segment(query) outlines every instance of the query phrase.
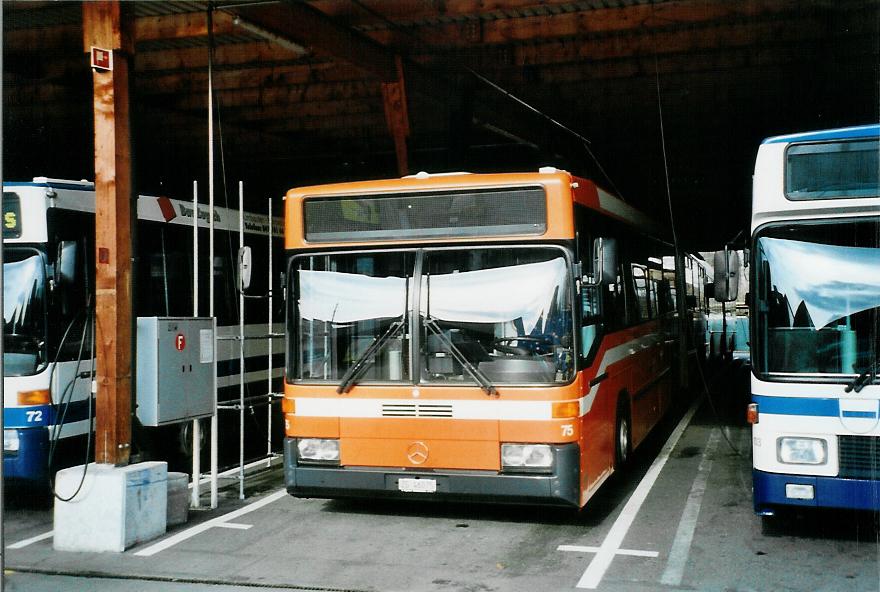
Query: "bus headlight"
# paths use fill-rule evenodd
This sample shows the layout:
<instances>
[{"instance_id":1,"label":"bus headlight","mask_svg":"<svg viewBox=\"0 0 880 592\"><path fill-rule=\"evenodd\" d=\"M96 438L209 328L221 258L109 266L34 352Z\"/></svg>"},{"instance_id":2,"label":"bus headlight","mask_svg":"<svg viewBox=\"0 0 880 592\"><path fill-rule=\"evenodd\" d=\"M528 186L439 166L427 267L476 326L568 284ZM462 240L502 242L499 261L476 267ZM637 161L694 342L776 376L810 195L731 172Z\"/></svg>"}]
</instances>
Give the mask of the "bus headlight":
<instances>
[{"instance_id":1,"label":"bus headlight","mask_svg":"<svg viewBox=\"0 0 880 592\"><path fill-rule=\"evenodd\" d=\"M553 454L549 445L543 444L501 444L501 463L503 469L550 469L553 464Z\"/></svg>"},{"instance_id":2,"label":"bus headlight","mask_svg":"<svg viewBox=\"0 0 880 592\"><path fill-rule=\"evenodd\" d=\"M826 440L817 438L795 437L781 437L777 439L777 458L780 463L790 464L820 465L825 463L827 459L827 444Z\"/></svg>"},{"instance_id":3,"label":"bus headlight","mask_svg":"<svg viewBox=\"0 0 880 592\"><path fill-rule=\"evenodd\" d=\"M20 447L19 440L18 431L13 429L6 429L2 431L4 436L3 447L4 452L18 452Z\"/></svg>"},{"instance_id":4,"label":"bus headlight","mask_svg":"<svg viewBox=\"0 0 880 592\"><path fill-rule=\"evenodd\" d=\"M304 438L297 441L299 460L306 463L338 464L339 460L339 441L335 439Z\"/></svg>"}]
</instances>

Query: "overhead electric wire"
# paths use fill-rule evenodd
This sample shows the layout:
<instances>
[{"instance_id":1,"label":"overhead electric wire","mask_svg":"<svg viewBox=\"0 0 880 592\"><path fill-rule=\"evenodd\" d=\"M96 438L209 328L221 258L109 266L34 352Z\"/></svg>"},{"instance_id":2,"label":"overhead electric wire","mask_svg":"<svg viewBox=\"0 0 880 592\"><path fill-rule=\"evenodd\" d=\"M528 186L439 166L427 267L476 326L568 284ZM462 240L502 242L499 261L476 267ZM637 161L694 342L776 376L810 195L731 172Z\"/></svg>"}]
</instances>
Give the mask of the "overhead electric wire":
<instances>
[{"instance_id":1,"label":"overhead electric wire","mask_svg":"<svg viewBox=\"0 0 880 592\"><path fill-rule=\"evenodd\" d=\"M463 65L462 69L470 74L481 82L515 102L548 122L553 126L567 133L583 143L584 148L602 175L608 182L618 197L626 201L623 195L603 166L590 148L591 141L580 133L547 114L469 67ZM400 32L415 41L417 45L421 45L421 39L405 28L394 22L381 13L367 6L360 0L351 0L351 2L367 13L386 23L390 28Z\"/></svg>"},{"instance_id":2,"label":"overhead electric wire","mask_svg":"<svg viewBox=\"0 0 880 592\"><path fill-rule=\"evenodd\" d=\"M674 247L677 254L682 253L678 240L675 223L675 219L672 202L671 189L665 134L665 130L662 107L662 102L658 60L655 54L654 62L655 68L655 81L662 152L665 178L666 194L670 226L672 234ZM700 360L698 358L697 367L706 396L723 437L734 454L740 456L740 452L731 441L728 435L721 425L720 417L715 406Z\"/></svg>"}]
</instances>

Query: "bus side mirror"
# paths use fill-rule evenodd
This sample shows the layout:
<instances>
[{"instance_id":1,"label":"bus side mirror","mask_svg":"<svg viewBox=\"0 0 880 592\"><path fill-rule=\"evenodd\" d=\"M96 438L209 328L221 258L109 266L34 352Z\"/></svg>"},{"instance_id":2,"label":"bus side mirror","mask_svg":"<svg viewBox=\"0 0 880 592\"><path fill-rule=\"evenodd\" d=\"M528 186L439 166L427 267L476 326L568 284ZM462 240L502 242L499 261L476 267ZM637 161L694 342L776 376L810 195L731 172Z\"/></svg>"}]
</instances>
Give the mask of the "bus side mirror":
<instances>
[{"instance_id":1,"label":"bus side mirror","mask_svg":"<svg viewBox=\"0 0 880 592\"><path fill-rule=\"evenodd\" d=\"M252 263L252 254L251 247L247 246L242 246L238 252L238 265L239 287L239 291L243 293L245 291L249 288L251 283Z\"/></svg>"},{"instance_id":2,"label":"bus side mirror","mask_svg":"<svg viewBox=\"0 0 880 592\"><path fill-rule=\"evenodd\" d=\"M53 275L53 286L62 315L68 315L72 306L78 303L74 302L78 290L76 290L78 280L77 275L79 252L79 244L75 241L59 241Z\"/></svg>"},{"instance_id":3,"label":"bus side mirror","mask_svg":"<svg viewBox=\"0 0 880 592\"><path fill-rule=\"evenodd\" d=\"M739 273L740 269L740 261L738 253L725 248L723 251L715 251L714 256L714 297L717 302L731 302L736 300L738 296Z\"/></svg>"},{"instance_id":4,"label":"bus side mirror","mask_svg":"<svg viewBox=\"0 0 880 592\"><path fill-rule=\"evenodd\" d=\"M594 256L593 263L592 276L588 279L585 278L584 283L591 286L607 285L616 281L618 264L617 259L617 243L616 239L599 237L594 240L593 245L593 250Z\"/></svg>"},{"instance_id":5,"label":"bus side mirror","mask_svg":"<svg viewBox=\"0 0 880 592\"><path fill-rule=\"evenodd\" d=\"M58 245L53 281L56 288L67 288L75 284L78 253L78 246L76 241L61 241Z\"/></svg>"}]
</instances>

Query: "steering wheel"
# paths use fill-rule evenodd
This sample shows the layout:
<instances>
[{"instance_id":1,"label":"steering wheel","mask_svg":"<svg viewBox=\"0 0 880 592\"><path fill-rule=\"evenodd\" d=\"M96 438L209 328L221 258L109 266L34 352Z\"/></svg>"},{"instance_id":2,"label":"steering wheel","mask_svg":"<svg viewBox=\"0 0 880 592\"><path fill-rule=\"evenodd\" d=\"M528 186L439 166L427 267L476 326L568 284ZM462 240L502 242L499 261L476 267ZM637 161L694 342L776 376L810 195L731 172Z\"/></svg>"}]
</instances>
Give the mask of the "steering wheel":
<instances>
[{"instance_id":1,"label":"steering wheel","mask_svg":"<svg viewBox=\"0 0 880 592\"><path fill-rule=\"evenodd\" d=\"M537 347L550 345L553 343L546 337L512 336L497 338L492 342L492 347L496 350L509 355L515 355L528 356L537 353L523 347L506 345L511 342L523 342L534 343Z\"/></svg>"}]
</instances>

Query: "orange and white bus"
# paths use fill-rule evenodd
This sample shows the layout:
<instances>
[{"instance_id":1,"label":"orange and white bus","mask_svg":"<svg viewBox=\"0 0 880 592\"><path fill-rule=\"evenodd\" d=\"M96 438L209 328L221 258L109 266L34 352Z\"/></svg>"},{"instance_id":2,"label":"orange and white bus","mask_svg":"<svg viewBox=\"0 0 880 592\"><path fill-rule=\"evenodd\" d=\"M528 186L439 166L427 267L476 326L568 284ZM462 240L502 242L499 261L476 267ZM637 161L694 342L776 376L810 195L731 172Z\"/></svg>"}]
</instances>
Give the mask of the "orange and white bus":
<instances>
[{"instance_id":1,"label":"orange and white bus","mask_svg":"<svg viewBox=\"0 0 880 592\"><path fill-rule=\"evenodd\" d=\"M672 247L654 239L655 230L644 215L587 180L548 167L536 173L419 175L397 179L294 188L286 194L285 241L288 258L287 365L283 406L285 414L285 476L288 492L297 497L401 497L583 506L600 485L622 464L669 409L673 396L679 334Z\"/></svg>"}]
</instances>

